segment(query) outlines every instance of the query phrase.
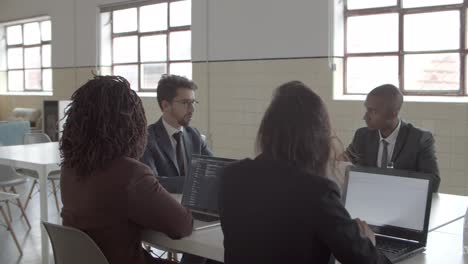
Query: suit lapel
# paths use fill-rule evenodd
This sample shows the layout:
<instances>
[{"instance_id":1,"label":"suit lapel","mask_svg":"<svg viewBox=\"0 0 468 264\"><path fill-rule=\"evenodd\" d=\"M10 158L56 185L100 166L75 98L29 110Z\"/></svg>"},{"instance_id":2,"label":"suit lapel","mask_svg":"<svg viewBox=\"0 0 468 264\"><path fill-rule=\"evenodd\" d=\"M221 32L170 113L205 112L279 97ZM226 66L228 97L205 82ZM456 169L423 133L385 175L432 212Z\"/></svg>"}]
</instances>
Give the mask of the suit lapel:
<instances>
[{"instance_id":1,"label":"suit lapel","mask_svg":"<svg viewBox=\"0 0 468 264\"><path fill-rule=\"evenodd\" d=\"M380 136L379 138L378 130L374 130L370 132L371 134L370 141L368 145L367 144L368 148L369 166L377 166L377 158L379 145L380 141L379 143Z\"/></svg>"},{"instance_id":2,"label":"suit lapel","mask_svg":"<svg viewBox=\"0 0 468 264\"><path fill-rule=\"evenodd\" d=\"M176 156L174 149L172 145L168 134L162 122L162 118L156 123L155 128L157 137L156 139L157 143L169 159L179 175L181 174L177 165Z\"/></svg>"},{"instance_id":3,"label":"suit lapel","mask_svg":"<svg viewBox=\"0 0 468 264\"><path fill-rule=\"evenodd\" d=\"M396 141L391 161L394 162L395 162L402 149L406 142L408 134L408 125L402 121L401 122L400 130L399 132Z\"/></svg>"}]
</instances>

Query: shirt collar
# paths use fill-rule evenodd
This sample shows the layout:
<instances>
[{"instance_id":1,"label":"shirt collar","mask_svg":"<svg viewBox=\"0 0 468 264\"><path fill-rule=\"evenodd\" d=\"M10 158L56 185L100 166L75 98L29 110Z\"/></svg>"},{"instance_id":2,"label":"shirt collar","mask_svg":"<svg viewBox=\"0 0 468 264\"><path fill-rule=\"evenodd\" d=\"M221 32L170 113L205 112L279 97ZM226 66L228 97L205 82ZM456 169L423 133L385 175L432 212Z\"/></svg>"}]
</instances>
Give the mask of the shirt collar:
<instances>
[{"instance_id":1,"label":"shirt collar","mask_svg":"<svg viewBox=\"0 0 468 264\"><path fill-rule=\"evenodd\" d=\"M379 129L379 133L380 141L383 139L389 143L390 144L395 144L398 136L401 125L401 120L399 120L399 122L397 126L394 130L388 137L384 138L382 136L382 135Z\"/></svg>"},{"instance_id":2,"label":"shirt collar","mask_svg":"<svg viewBox=\"0 0 468 264\"><path fill-rule=\"evenodd\" d=\"M171 137L176 133L181 132L183 132L183 126L180 127L180 129L177 129L173 127L162 118L162 121L165 128L170 138Z\"/></svg>"}]
</instances>

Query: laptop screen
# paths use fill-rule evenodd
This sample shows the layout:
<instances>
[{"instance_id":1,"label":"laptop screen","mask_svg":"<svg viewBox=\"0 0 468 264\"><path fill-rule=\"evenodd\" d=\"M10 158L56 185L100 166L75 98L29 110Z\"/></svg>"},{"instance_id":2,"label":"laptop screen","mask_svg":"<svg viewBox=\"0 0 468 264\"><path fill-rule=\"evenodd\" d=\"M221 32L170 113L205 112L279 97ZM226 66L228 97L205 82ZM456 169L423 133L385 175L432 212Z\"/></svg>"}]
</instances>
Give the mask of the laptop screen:
<instances>
[{"instance_id":1,"label":"laptop screen","mask_svg":"<svg viewBox=\"0 0 468 264\"><path fill-rule=\"evenodd\" d=\"M219 216L218 209L218 191L219 189L218 170L236 160L216 157L193 155L191 165L191 170L185 182L182 198L182 205L193 210Z\"/></svg>"},{"instance_id":2,"label":"laptop screen","mask_svg":"<svg viewBox=\"0 0 468 264\"><path fill-rule=\"evenodd\" d=\"M394 230L404 230L417 233L427 232L431 199L430 190L429 191L430 182L426 175L391 169L363 168L351 168L348 172L348 182L346 190L346 201L345 206L352 218L359 218L364 220L373 227L375 232L387 235L395 235L395 233L403 233Z\"/></svg>"}]
</instances>

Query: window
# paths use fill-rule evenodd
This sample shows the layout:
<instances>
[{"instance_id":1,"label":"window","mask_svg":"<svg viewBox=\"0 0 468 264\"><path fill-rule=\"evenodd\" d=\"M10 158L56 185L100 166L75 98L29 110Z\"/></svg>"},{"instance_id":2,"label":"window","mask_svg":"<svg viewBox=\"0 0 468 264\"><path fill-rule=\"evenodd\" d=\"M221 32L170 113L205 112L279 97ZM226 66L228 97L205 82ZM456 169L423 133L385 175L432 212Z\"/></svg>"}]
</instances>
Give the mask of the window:
<instances>
[{"instance_id":1,"label":"window","mask_svg":"<svg viewBox=\"0 0 468 264\"><path fill-rule=\"evenodd\" d=\"M168 1L148 2L134 6L124 6L105 8L101 9L101 46L100 57L102 68L107 67L111 74L123 76L130 82L132 89L141 92L155 92L159 80L162 74L167 73L182 75L191 78L192 74L191 53L191 0L175 1Z\"/></svg>"},{"instance_id":2,"label":"window","mask_svg":"<svg viewBox=\"0 0 468 264\"><path fill-rule=\"evenodd\" d=\"M3 35L0 45L0 57L2 68L6 73L6 91L19 93L30 92L52 92L51 47L51 22L49 18L39 18L25 21L10 22L0 25L0 31Z\"/></svg>"},{"instance_id":3,"label":"window","mask_svg":"<svg viewBox=\"0 0 468 264\"><path fill-rule=\"evenodd\" d=\"M347 0L345 6L344 94L366 94L372 89L381 84L390 83L398 86L405 95L434 95L467 96L466 81L466 41L467 37L466 26L466 16L468 5L468 0L383 0L379 1L371 0Z\"/></svg>"}]
</instances>

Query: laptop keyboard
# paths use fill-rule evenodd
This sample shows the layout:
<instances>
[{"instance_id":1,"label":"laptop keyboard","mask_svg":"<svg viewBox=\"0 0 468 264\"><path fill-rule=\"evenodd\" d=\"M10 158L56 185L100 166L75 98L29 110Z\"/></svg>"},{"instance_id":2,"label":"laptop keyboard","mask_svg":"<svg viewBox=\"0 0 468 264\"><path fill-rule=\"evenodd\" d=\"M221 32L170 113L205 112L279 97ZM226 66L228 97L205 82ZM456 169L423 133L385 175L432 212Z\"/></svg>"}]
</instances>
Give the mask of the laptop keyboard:
<instances>
[{"instance_id":1,"label":"laptop keyboard","mask_svg":"<svg viewBox=\"0 0 468 264\"><path fill-rule=\"evenodd\" d=\"M415 246L410 245L407 243L400 241L392 239L379 237L377 235L376 240L376 247L381 250L381 251L399 255L409 251L410 250L412 250Z\"/></svg>"},{"instance_id":2,"label":"laptop keyboard","mask_svg":"<svg viewBox=\"0 0 468 264\"><path fill-rule=\"evenodd\" d=\"M196 212L192 212L192 215L194 219L205 222L212 222L219 221L219 217L215 216L208 215Z\"/></svg>"}]
</instances>

